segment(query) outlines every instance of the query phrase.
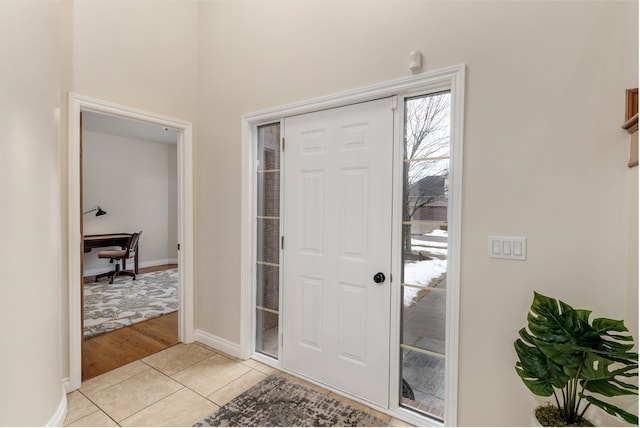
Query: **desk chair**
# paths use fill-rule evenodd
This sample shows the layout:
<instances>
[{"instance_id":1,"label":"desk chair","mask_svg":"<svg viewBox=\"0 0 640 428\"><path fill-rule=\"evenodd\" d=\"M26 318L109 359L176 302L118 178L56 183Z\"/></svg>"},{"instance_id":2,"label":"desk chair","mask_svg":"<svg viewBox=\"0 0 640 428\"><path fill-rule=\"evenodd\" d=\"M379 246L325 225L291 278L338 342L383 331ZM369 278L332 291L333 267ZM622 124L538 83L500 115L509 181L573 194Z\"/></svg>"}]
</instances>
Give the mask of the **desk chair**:
<instances>
[{"instance_id":1,"label":"desk chair","mask_svg":"<svg viewBox=\"0 0 640 428\"><path fill-rule=\"evenodd\" d=\"M134 257L138 247L138 242L142 231L138 233L133 233L130 238L128 243L125 249L117 250L107 250L101 251L98 255L99 258L104 259L110 259L110 263L116 262L115 269L111 271L97 275L95 279L96 283L101 277L109 277L110 279L109 284L113 284L114 278L115 276L122 275L131 276L135 281L136 277L136 273L135 270L121 270L120 267L119 261L122 260L124 264L128 258Z\"/></svg>"}]
</instances>

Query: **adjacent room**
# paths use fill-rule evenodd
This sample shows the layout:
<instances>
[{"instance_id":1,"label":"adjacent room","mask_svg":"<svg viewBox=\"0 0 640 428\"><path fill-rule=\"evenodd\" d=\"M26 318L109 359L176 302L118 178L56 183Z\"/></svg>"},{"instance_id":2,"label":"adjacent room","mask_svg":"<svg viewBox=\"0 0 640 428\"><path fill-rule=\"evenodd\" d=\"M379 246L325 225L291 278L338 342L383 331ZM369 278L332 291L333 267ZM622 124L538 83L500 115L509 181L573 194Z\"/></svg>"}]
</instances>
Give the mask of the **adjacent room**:
<instances>
[{"instance_id":1,"label":"adjacent room","mask_svg":"<svg viewBox=\"0 0 640 428\"><path fill-rule=\"evenodd\" d=\"M82 376L85 380L144 357L178 343L178 284L179 274L177 260L177 133L167 128L88 111L82 113L82 140L83 270L83 317ZM135 234L136 243L130 242Z\"/></svg>"}]
</instances>

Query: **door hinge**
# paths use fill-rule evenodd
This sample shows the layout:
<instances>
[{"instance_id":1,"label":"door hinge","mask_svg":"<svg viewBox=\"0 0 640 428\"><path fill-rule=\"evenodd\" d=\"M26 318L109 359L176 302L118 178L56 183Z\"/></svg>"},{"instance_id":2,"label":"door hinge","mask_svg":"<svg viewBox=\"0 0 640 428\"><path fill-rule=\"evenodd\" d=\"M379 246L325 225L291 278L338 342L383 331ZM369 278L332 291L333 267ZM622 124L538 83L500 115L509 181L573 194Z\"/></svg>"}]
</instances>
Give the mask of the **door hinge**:
<instances>
[{"instance_id":1,"label":"door hinge","mask_svg":"<svg viewBox=\"0 0 640 428\"><path fill-rule=\"evenodd\" d=\"M284 236L281 236L280 242L281 244L281 249L284 250Z\"/></svg>"},{"instance_id":2,"label":"door hinge","mask_svg":"<svg viewBox=\"0 0 640 428\"><path fill-rule=\"evenodd\" d=\"M392 110L396 110L397 108L397 96L393 96L392 98L391 96L391 108Z\"/></svg>"},{"instance_id":3,"label":"door hinge","mask_svg":"<svg viewBox=\"0 0 640 428\"><path fill-rule=\"evenodd\" d=\"M180 250L180 243L177 243L177 250Z\"/></svg>"},{"instance_id":4,"label":"door hinge","mask_svg":"<svg viewBox=\"0 0 640 428\"><path fill-rule=\"evenodd\" d=\"M281 149L283 153L285 150L285 139L283 136L281 139Z\"/></svg>"}]
</instances>

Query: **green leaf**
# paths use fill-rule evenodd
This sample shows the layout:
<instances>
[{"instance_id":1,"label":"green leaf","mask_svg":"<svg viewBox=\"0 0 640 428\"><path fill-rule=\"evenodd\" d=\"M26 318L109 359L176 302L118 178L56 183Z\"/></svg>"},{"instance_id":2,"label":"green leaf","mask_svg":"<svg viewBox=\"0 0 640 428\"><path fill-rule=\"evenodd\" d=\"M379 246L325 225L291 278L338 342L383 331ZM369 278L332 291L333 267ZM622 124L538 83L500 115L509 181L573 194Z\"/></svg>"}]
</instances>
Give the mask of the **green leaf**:
<instances>
[{"instance_id":1,"label":"green leaf","mask_svg":"<svg viewBox=\"0 0 640 428\"><path fill-rule=\"evenodd\" d=\"M638 425L638 416L626 411L621 409L618 407L605 402L598 399L592 396L589 396L582 394L579 395L584 398L592 404L600 408L609 414L616 416L633 425Z\"/></svg>"},{"instance_id":2,"label":"green leaf","mask_svg":"<svg viewBox=\"0 0 640 428\"><path fill-rule=\"evenodd\" d=\"M600 335L589 326L588 319L590 311L573 309L570 305L540 294L535 293L531 311L528 315L528 327L532 334L532 341L549 359L562 366L565 373L570 376L575 376L579 370L583 357L583 348L592 349L599 349L603 346Z\"/></svg>"},{"instance_id":3,"label":"green leaf","mask_svg":"<svg viewBox=\"0 0 640 428\"><path fill-rule=\"evenodd\" d=\"M584 366L580 374L580 378L584 380L582 384L585 390L604 395L608 397L623 395L632 395L637 394L637 386L625 383L617 379L616 376L628 377L637 376L637 365L628 365L612 371L608 368L615 362L591 352L586 353Z\"/></svg>"},{"instance_id":4,"label":"green leaf","mask_svg":"<svg viewBox=\"0 0 640 428\"><path fill-rule=\"evenodd\" d=\"M520 367L516 366L516 370L520 376L523 382L528 389L536 395L546 397L553 395L553 387L547 380L543 379L537 379L528 377L521 369Z\"/></svg>"},{"instance_id":5,"label":"green leaf","mask_svg":"<svg viewBox=\"0 0 640 428\"><path fill-rule=\"evenodd\" d=\"M548 358L535 346L529 346L524 342L533 338L522 328L520 332L521 339L516 340L514 346L519 359L516 365L516 370L525 383L534 394L544 396L550 396L553 392L552 386L559 388L564 388L570 378L563 371L562 367L556 364Z\"/></svg>"},{"instance_id":6,"label":"green leaf","mask_svg":"<svg viewBox=\"0 0 640 428\"><path fill-rule=\"evenodd\" d=\"M519 360L516 364L516 370L526 386L535 394L541 396L549 396L553 394L553 389L551 377L547 364L547 359L537 348L528 346L519 338L514 344Z\"/></svg>"},{"instance_id":7,"label":"green leaf","mask_svg":"<svg viewBox=\"0 0 640 428\"><path fill-rule=\"evenodd\" d=\"M629 332L623 321L604 318L595 318L592 324L593 328L603 339L603 346L601 349L606 352L613 352L618 353L630 351L634 347L633 338L631 335L624 335L616 334L614 333Z\"/></svg>"},{"instance_id":8,"label":"green leaf","mask_svg":"<svg viewBox=\"0 0 640 428\"><path fill-rule=\"evenodd\" d=\"M629 331L624 325L624 322L620 320L616 320L605 318L597 318L593 320L592 325L593 329L599 333L606 333L610 331L623 332Z\"/></svg>"}]
</instances>

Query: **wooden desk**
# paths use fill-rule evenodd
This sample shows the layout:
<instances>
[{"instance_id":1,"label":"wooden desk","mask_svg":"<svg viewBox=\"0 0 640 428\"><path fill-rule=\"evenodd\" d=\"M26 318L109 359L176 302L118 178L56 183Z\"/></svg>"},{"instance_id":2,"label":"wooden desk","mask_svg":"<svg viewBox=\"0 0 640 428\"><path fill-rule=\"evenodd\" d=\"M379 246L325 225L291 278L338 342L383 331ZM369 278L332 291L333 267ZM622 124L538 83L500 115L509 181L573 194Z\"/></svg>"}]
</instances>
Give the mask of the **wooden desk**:
<instances>
[{"instance_id":1,"label":"wooden desk","mask_svg":"<svg viewBox=\"0 0 640 428\"><path fill-rule=\"evenodd\" d=\"M129 241L132 234L124 233L116 233L114 234L86 235L82 238L84 244L83 249L84 253L90 252L94 248L98 248L118 246L122 249L125 249ZM137 275L138 271L139 252L137 246L136 246L134 258L134 271ZM122 259L122 269L126 270L126 260Z\"/></svg>"}]
</instances>

